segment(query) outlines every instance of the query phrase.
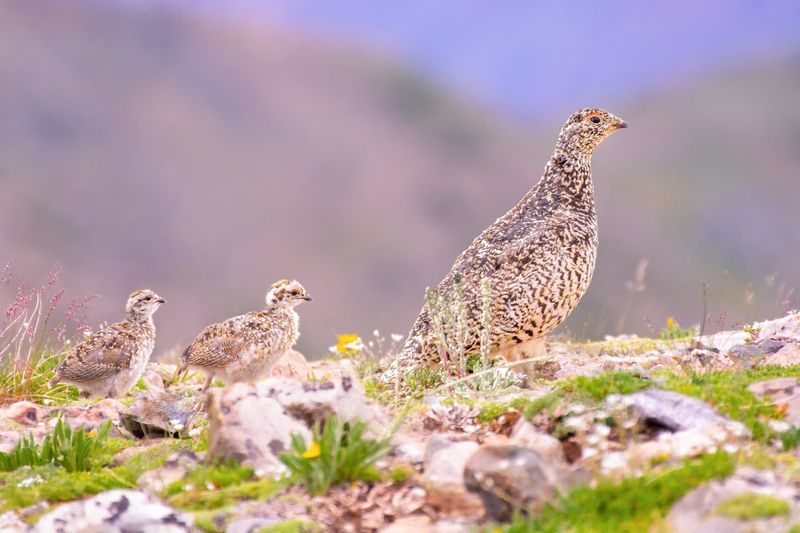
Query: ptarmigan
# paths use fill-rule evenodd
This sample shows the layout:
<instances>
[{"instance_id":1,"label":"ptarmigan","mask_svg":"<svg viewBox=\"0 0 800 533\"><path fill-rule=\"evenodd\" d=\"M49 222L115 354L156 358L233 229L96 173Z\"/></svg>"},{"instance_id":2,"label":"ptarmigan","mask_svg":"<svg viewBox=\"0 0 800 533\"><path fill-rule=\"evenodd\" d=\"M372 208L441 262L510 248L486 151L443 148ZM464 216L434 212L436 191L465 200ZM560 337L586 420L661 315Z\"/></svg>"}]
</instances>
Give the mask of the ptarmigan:
<instances>
[{"instance_id":1,"label":"ptarmigan","mask_svg":"<svg viewBox=\"0 0 800 533\"><path fill-rule=\"evenodd\" d=\"M119 397L125 395L141 376L154 348L156 332L152 316L165 300L149 288L132 292L127 301L125 318L121 322L115 323L92 334L85 340L70 350L65 360L56 368L55 376L50 382L51 386L63 382L77 386L84 395L99 397Z\"/></svg>"},{"instance_id":2,"label":"ptarmigan","mask_svg":"<svg viewBox=\"0 0 800 533\"><path fill-rule=\"evenodd\" d=\"M602 109L586 108L572 114L560 132L554 152L545 167L543 177L514 207L480 234L460 256L436 289L438 294L452 296L456 280L460 278L467 311L466 354L479 352L482 309L481 280L489 280L491 316L488 335L490 357L514 360L540 355L544 350L544 337L559 325L576 306L588 287L594 270L598 239L591 170L591 156L596 147L617 129L628 127L624 121ZM427 302L423 307L394 365L384 372L383 379L389 381L396 379L396 371L404 372L423 365L438 367L442 356L433 335L431 309Z\"/></svg>"},{"instance_id":3,"label":"ptarmigan","mask_svg":"<svg viewBox=\"0 0 800 533\"><path fill-rule=\"evenodd\" d=\"M268 375L274 365L286 351L294 345L299 336L299 318L294 308L297 304L312 300L301 284L294 280L279 280L267 292L265 309L234 317L210 326L203 330L182 354L176 376L190 368L204 371L208 377L202 391L206 391L216 377L227 384L237 382L253 382Z\"/></svg>"}]
</instances>

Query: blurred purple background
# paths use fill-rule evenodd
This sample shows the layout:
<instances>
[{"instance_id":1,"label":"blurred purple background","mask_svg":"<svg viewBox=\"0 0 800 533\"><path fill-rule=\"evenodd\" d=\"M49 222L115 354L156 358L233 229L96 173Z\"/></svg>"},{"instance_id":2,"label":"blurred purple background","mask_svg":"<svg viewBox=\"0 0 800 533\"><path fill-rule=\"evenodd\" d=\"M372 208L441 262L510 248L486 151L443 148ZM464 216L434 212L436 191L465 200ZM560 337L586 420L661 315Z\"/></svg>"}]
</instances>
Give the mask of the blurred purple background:
<instances>
[{"instance_id":1,"label":"blurred purple background","mask_svg":"<svg viewBox=\"0 0 800 533\"><path fill-rule=\"evenodd\" d=\"M800 203L800 2L502 2L250 1L19 0L0 3L0 263L11 262L18 281L41 281L53 262L62 261L70 295L103 294L89 317L94 322L118 319L127 293L149 285L170 300L158 315L159 353L184 344L207 323L259 307L272 280L296 276L316 299L303 308L301 351L318 356L341 332L406 332L422 302L424 288L437 282L470 239L517 201L538 178L563 120L577 107L600 105L625 118L632 127L602 145L593 160L600 225L600 252L595 279L583 303L561 331L581 339L625 332L651 335L669 315L686 325L702 321L701 282L708 283L708 330L772 316L798 305L800 242L796 208ZM637 285L634 272L645 258L648 266ZM0 288L3 303L12 297L14 284Z\"/></svg>"}]
</instances>

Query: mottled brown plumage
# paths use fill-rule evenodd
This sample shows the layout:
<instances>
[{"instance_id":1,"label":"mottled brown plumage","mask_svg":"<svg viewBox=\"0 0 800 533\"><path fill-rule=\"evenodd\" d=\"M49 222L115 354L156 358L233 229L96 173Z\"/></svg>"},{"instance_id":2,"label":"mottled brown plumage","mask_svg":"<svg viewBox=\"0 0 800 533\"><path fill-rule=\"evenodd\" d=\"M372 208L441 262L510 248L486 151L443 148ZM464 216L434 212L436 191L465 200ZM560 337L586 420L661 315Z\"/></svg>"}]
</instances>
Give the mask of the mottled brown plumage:
<instances>
[{"instance_id":1,"label":"mottled brown plumage","mask_svg":"<svg viewBox=\"0 0 800 533\"><path fill-rule=\"evenodd\" d=\"M153 350L155 341L155 328L152 317L164 300L153 291L145 289L136 291L129 296L126 307L126 315L123 321L108 326L92 334L85 340L69 351L66 358L56 369L56 376L51 380L50 385L63 382L75 385L85 394L98 397L122 397L137 381L143 372Z\"/></svg>"},{"instance_id":2,"label":"mottled brown plumage","mask_svg":"<svg viewBox=\"0 0 800 533\"><path fill-rule=\"evenodd\" d=\"M539 182L509 211L481 233L457 259L450 271L436 288L438 294L452 295L456 278L460 278L467 310L468 333L466 353L477 353L480 345L481 301L480 284L485 278L491 285L491 320L489 330L490 355L513 360L539 354L543 349L543 339L569 315L587 289L594 269L598 240L591 171L591 155L600 142L616 130L628 125L603 109L582 109L571 115L561 131L554 151ZM382 375L386 381L395 379L397 369L404 373L421 365L438 367L442 355L433 338L430 306L425 303L395 364Z\"/></svg>"},{"instance_id":3,"label":"mottled brown plumage","mask_svg":"<svg viewBox=\"0 0 800 533\"><path fill-rule=\"evenodd\" d=\"M208 327L199 334L181 356L178 374L190 368L204 371L208 377L204 389L208 388L215 377L228 384L238 382L253 382L268 375L272 367L288 349L294 345L299 336L299 318L293 307L302 302L311 300L304 288L295 280L282 280L274 283L266 296L266 309L234 317Z\"/></svg>"}]
</instances>

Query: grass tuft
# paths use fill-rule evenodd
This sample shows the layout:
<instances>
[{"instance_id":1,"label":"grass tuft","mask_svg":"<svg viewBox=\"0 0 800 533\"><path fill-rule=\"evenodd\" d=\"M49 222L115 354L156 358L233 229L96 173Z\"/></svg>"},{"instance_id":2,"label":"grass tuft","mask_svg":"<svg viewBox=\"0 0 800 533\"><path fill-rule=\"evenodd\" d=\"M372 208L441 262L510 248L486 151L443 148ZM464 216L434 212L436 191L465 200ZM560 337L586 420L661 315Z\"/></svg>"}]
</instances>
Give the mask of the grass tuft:
<instances>
[{"instance_id":1,"label":"grass tuft","mask_svg":"<svg viewBox=\"0 0 800 533\"><path fill-rule=\"evenodd\" d=\"M747 520L787 515L791 512L790 504L781 498L755 493L744 493L729 499L724 502L716 509L715 514L738 520Z\"/></svg>"},{"instance_id":2,"label":"grass tuft","mask_svg":"<svg viewBox=\"0 0 800 533\"><path fill-rule=\"evenodd\" d=\"M377 481L381 476L374 464L391 450L389 439L375 440L363 436L367 425L362 421L345 422L336 417L329 417L322 428L316 422L312 429L312 442L307 446L302 436L296 434L292 435L292 451L283 453L280 458L289 470L292 481L302 483L312 495L324 495L332 485L354 481Z\"/></svg>"}]
</instances>

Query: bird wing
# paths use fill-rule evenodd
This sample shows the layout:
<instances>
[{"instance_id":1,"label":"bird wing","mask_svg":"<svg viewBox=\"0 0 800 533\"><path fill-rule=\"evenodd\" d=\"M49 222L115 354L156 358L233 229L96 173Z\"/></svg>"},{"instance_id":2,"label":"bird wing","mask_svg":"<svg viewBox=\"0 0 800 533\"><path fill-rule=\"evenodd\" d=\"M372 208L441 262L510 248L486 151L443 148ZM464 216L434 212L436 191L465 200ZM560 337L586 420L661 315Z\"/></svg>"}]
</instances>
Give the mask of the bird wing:
<instances>
[{"instance_id":1,"label":"bird wing","mask_svg":"<svg viewBox=\"0 0 800 533\"><path fill-rule=\"evenodd\" d=\"M95 333L71 350L67 357L56 370L57 374L64 379L77 382L90 382L112 376L129 367L132 355L138 348L135 336L131 330L131 326L127 322L115 323Z\"/></svg>"},{"instance_id":2,"label":"bird wing","mask_svg":"<svg viewBox=\"0 0 800 533\"><path fill-rule=\"evenodd\" d=\"M232 318L220 323L207 327L187 348L181 356L181 366L194 366L218 368L223 367L239 359L241 355L253 342L252 329L260 325L260 320L257 313L253 313Z\"/></svg>"}]
</instances>

